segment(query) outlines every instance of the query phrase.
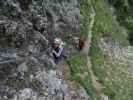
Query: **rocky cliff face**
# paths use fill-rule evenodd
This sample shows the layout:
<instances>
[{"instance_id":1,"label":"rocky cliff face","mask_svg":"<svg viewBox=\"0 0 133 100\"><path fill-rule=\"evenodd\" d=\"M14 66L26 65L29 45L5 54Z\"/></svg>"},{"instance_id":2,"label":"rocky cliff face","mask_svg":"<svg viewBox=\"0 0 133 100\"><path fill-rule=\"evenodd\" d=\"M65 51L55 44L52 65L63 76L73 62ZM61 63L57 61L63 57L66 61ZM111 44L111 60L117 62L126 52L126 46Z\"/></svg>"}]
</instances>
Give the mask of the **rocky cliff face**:
<instances>
[{"instance_id":1,"label":"rocky cliff face","mask_svg":"<svg viewBox=\"0 0 133 100\"><path fill-rule=\"evenodd\" d=\"M56 36L64 36L65 32L74 33L78 33L79 31L79 16L80 12L79 8L79 4L77 0L75 1L71 0L65 1L60 1L62 2L52 0L52 1L47 0L39 1L30 0L30 1L25 0L20 1L14 0L2 0L1 2L0 0L1 10L0 8L1 18L1 34L2 40L1 38L1 43L7 41L9 42L5 45L15 46L19 47L28 44L26 43L35 39L32 38L37 38L39 39L40 37L34 36L40 33L40 34L45 35L46 38L50 40L50 39L55 37ZM32 33L32 37L30 37L31 35ZM16 41L18 40L19 42Z\"/></svg>"},{"instance_id":2,"label":"rocky cliff face","mask_svg":"<svg viewBox=\"0 0 133 100\"><path fill-rule=\"evenodd\" d=\"M83 100L87 100L88 97L84 89L81 87L75 90L71 90L69 84L64 78L62 71L58 68L62 66L55 65L51 58L48 55L48 49L53 41L54 37L61 37L66 43L72 39L69 38L79 35L79 29L80 5L79 0L0 0L0 100Z\"/></svg>"}]
</instances>

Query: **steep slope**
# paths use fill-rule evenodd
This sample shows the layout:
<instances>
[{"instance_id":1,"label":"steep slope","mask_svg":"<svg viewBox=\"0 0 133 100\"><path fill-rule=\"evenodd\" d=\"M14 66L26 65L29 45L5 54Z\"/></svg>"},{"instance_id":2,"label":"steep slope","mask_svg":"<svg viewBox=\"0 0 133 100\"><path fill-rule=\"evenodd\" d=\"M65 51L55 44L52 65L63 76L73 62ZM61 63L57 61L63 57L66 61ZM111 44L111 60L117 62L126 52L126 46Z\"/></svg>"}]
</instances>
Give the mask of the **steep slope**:
<instances>
[{"instance_id":1,"label":"steep slope","mask_svg":"<svg viewBox=\"0 0 133 100\"><path fill-rule=\"evenodd\" d=\"M132 13L133 8L132 4L133 6L133 1L131 0L120 0L122 1L116 0L112 0L109 2L112 6L113 8L114 6L115 14L117 15L117 19L120 23L121 25L125 27L128 31L129 36L128 39L129 39L132 46L133 42L133 38L132 31L133 33L132 27L133 23L132 25L133 20L132 22L133 18L133 14Z\"/></svg>"},{"instance_id":2,"label":"steep slope","mask_svg":"<svg viewBox=\"0 0 133 100\"><path fill-rule=\"evenodd\" d=\"M132 84L133 80L132 69L132 48L131 46L127 46L129 45L128 40L128 33L126 29L120 25L116 18L117 18L117 15L114 14L114 10L108 3L103 0L92 0L94 9L95 9L96 14L94 27L93 28L93 33L92 44L90 53L92 64L93 68L92 66L93 71L98 78L99 81L102 85L102 92L107 95L108 95L110 100L132 100Z\"/></svg>"},{"instance_id":3,"label":"steep slope","mask_svg":"<svg viewBox=\"0 0 133 100\"><path fill-rule=\"evenodd\" d=\"M133 72L132 74L133 66L133 47L129 45L132 44L132 4L133 4L131 0L39 0L0 0L0 100L25 100L29 99L34 100L132 100L133 96ZM51 46L55 37L59 37L67 44L65 45L67 57L57 66L53 61L49 54ZM76 46L75 39L79 37L86 38L85 45L81 52L78 51Z\"/></svg>"}]
</instances>

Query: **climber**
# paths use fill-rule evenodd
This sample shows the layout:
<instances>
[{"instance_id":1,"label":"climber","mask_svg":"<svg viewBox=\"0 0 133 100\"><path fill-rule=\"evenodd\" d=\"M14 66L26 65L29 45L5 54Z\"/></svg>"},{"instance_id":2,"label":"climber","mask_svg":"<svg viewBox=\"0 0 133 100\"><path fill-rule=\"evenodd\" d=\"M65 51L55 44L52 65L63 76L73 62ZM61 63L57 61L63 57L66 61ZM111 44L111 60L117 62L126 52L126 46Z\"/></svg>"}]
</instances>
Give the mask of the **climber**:
<instances>
[{"instance_id":1,"label":"climber","mask_svg":"<svg viewBox=\"0 0 133 100\"><path fill-rule=\"evenodd\" d=\"M64 44L63 41L59 38L55 38L54 40L52 54L53 54L53 58L55 63L58 64L60 60L61 60L64 55L64 46L63 48Z\"/></svg>"},{"instance_id":2,"label":"climber","mask_svg":"<svg viewBox=\"0 0 133 100\"><path fill-rule=\"evenodd\" d=\"M80 37L79 40L79 50L82 50L84 48L85 44L86 38L84 38Z\"/></svg>"},{"instance_id":3,"label":"climber","mask_svg":"<svg viewBox=\"0 0 133 100\"><path fill-rule=\"evenodd\" d=\"M76 37L74 38L76 46L80 52L84 47L85 45L86 38L80 37Z\"/></svg>"}]
</instances>

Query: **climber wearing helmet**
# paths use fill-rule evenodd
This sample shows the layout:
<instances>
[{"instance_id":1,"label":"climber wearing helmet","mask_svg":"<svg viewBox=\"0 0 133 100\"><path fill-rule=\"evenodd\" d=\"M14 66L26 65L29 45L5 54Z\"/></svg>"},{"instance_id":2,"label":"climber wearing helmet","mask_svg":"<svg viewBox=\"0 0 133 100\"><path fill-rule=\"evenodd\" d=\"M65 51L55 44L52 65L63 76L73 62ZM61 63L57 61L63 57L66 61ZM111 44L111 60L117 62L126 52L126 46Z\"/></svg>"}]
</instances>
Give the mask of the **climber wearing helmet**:
<instances>
[{"instance_id":1,"label":"climber wearing helmet","mask_svg":"<svg viewBox=\"0 0 133 100\"><path fill-rule=\"evenodd\" d=\"M63 41L59 38L55 38L54 41L52 53L54 58L54 61L57 65L59 61L60 61L64 54L64 49L63 45L64 45Z\"/></svg>"},{"instance_id":2,"label":"climber wearing helmet","mask_svg":"<svg viewBox=\"0 0 133 100\"><path fill-rule=\"evenodd\" d=\"M78 48L79 52L80 51L84 48L85 44L86 38L82 37L75 37L74 40L75 40L76 48Z\"/></svg>"}]
</instances>

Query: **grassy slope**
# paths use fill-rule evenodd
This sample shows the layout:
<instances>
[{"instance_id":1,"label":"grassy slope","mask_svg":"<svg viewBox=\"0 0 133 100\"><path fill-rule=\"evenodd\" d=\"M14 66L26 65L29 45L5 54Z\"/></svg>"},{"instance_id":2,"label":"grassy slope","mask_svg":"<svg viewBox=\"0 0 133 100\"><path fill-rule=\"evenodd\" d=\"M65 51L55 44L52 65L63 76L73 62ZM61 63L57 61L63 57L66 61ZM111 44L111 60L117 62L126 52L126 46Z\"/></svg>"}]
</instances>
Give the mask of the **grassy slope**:
<instances>
[{"instance_id":1,"label":"grassy slope","mask_svg":"<svg viewBox=\"0 0 133 100\"><path fill-rule=\"evenodd\" d=\"M133 25L133 12L132 14L133 8L133 0L119 0L115 1L111 1L113 2L111 4L115 7L117 16L117 20L119 21L121 25L128 29L129 37L129 39L132 46L133 43L133 33L132 35L133 31L133 27L132 29Z\"/></svg>"},{"instance_id":2,"label":"grassy slope","mask_svg":"<svg viewBox=\"0 0 133 100\"><path fill-rule=\"evenodd\" d=\"M117 39L122 45L126 45L128 44L127 37L128 37L125 28L124 30L122 26L121 28L115 19L115 16L113 16L113 13L109 7L104 0L91 0L93 4L93 6L95 9L96 15L95 20L94 33L96 34L93 34L94 39L95 38L104 35L108 35L114 38L115 39Z\"/></svg>"},{"instance_id":3,"label":"grassy slope","mask_svg":"<svg viewBox=\"0 0 133 100\"><path fill-rule=\"evenodd\" d=\"M98 100L98 97L96 96L96 92L93 86L92 85L91 77L89 72L86 66L88 66L86 64L87 60L85 56L81 54L78 54L72 57L71 58L69 61L70 68L71 72L71 79L76 81L78 83L85 88L86 91L92 99L93 100Z\"/></svg>"},{"instance_id":4,"label":"grassy slope","mask_svg":"<svg viewBox=\"0 0 133 100\"><path fill-rule=\"evenodd\" d=\"M101 92L104 93L109 96L111 100L132 100L132 86L133 80L127 72L128 68L126 67L128 66L120 65L116 62L111 61L111 59L106 55L104 55L100 48L98 46L99 39L103 36L109 36L117 40L122 46L126 46L129 44L127 39L127 35L125 30L124 28L119 26L119 25L116 21L110 8L109 9L109 5L105 4L105 1L103 0L91 0L95 9L96 15L95 20L95 24L93 30L93 36L91 49L90 54L93 67L92 67L95 74L99 79L103 87ZM81 84L86 90L89 95L94 99L91 100L100 100L98 97L94 88L92 85L92 83L89 71L86 70L86 58L82 55L78 54L74 56L68 61L70 66L72 79ZM81 3L81 35L82 35L86 36L89 32L89 28L88 27L91 19L89 18L91 10L90 8L89 0L82 0Z\"/></svg>"},{"instance_id":5,"label":"grassy slope","mask_svg":"<svg viewBox=\"0 0 133 100\"><path fill-rule=\"evenodd\" d=\"M119 41L122 46L128 45L127 36L124 29L118 25L118 23L114 20L116 19L112 16L112 12L111 9L106 5L104 0L92 0L96 13L95 24L93 31L94 34L93 35L92 45L90 55L91 55L91 59L93 66L93 70L96 75L103 86L103 92L110 97L111 100L132 100L133 92L133 88L132 83L133 85L133 80L129 73L127 73L129 69L128 70L128 66L122 65L121 65L116 62L111 61L108 56L103 54L103 53L98 46L99 38L104 35L108 35L115 39Z\"/></svg>"},{"instance_id":6,"label":"grassy slope","mask_svg":"<svg viewBox=\"0 0 133 100\"><path fill-rule=\"evenodd\" d=\"M79 53L80 54L74 55L69 59L68 64L70 65L71 75L71 79L74 80L82 86L83 86L88 94L92 99L93 100L99 100L99 98L96 93L96 91L92 85L91 75L87 67L87 60L85 56ZM91 10L90 4L89 0L81 0L80 3L81 7L80 5L81 8L80 9L81 13L80 11L81 15L80 18L81 24L80 22L81 29L81 33L80 35L84 37L84 36L88 36L89 32L89 27L88 27L90 23L90 19L91 20L89 16L90 16Z\"/></svg>"},{"instance_id":7,"label":"grassy slope","mask_svg":"<svg viewBox=\"0 0 133 100\"><path fill-rule=\"evenodd\" d=\"M80 35L83 36L88 36L89 31L89 27L88 27L90 23L89 23L91 19L90 20L90 16L89 18L91 12L91 8L90 5L89 0L81 0L80 3Z\"/></svg>"}]
</instances>

